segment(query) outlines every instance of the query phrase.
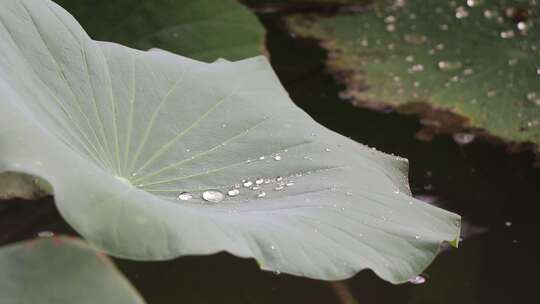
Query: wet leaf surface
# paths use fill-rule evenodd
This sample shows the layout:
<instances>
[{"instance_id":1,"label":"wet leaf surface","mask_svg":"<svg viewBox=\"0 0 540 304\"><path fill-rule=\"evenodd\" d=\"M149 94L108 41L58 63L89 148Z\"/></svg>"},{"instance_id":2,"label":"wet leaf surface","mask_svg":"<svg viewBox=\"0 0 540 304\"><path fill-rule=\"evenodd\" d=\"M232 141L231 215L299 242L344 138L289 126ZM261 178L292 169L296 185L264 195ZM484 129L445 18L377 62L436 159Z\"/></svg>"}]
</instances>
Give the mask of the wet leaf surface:
<instances>
[{"instance_id":1,"label":"wet leaf surface","mask_svg":"<svg viewBox=\"0 0 540 304\"><path fill-rule=\"evenodd\" d=\"M380 1L371 10L360 13L329 17L297 15L288 18L288 24L293 33L306 37L321 39L323 47L330 51L327 66L347 87L341 95L359 105L382 109L389 106L397 108L416 103L428 103L431 107L449 111L464 117L466 127L484 130L507 141L540 144L540 66L538 59L540 55L539 8L535 1L453 1L449 2L413 0L409 1Z\"/></svg>"}]
</instances>

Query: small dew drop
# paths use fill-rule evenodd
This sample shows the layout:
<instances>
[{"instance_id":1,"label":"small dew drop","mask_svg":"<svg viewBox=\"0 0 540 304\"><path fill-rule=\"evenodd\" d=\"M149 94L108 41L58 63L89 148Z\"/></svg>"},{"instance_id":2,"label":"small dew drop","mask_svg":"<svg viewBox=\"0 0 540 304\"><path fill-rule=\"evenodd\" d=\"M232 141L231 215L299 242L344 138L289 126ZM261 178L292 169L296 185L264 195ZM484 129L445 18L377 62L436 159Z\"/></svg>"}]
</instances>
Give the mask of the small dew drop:
<instances>
[{"instance_id":1,"label":"small dew drop","mask_svg":"<svg viewBox=\"0 0 540 304\"><path fill-rule=\"evenodd\" d=\"M285 186L290 187L294 185L294 182L292 181L288 181L285 185Z\"/></svg>"},{"instance_id":2,"label":"small dew drop","mask_svg":"<svg viewBox=\"0 0 540 304\"><path fill-rule=\"evenodd\" d=\"M266 192L262 191L260 191L257 195L258 198L262 198L266 196Z\"/></svg>"},{"instance_id":3,"label":"small dew drop","mask_svg":"<svg viewBox=\"0 0 540 304\"><path fill-rule=\"evenodd\" d=\"M474 70L470 68L466 68L468 69L464 69L463 72L464 75L472 75L474 72Z\"/></svg>"},{"instance_id":4,"label":"small dew drop","mask_svg":"<svg viewBox=\"0 0 540 304\"><path fill-rule=\"evenodd\" d=\"M506 30L508 31L504 31L500 33L500 37L504 39L512 38L516 35L515 34L513 30Z\"/></svg>"},{"instance_id":5,"label":"small dew drop","mask_svg":"<svg viewBox=\"0 0 540 304\"><path fill-rule=\"evenodd\" d=\"M247 188L247 187L251 187L253 184L253 182L248 180L247 180L243 182L243 186Z\"/></svg>"},{"instance_id":6,"label":"small dew drop","mask_svg":"<svg viewBox=\"0 0 540 304\"><path fill-rule=\"evenodd\" d=\"M262 178L257 179L255 182L257 185L260 185L264 183L264 179Z\"/></svg>"},{"instance_id":7,"label":"small dew drop","mask_svg":"<svg viewBox=\"0 0 540 304\"><path fill-rule=\"evenodd\" d=\"M194 197L193 196L191 193L187 192L182 192L178 197L179 200L188 201L186 200L190 200Z\"/></svg>"},{"instance_id":8,"label":"small dew drop","mask_svg":"<svg viewBox=\"0 0 540 304\"><path fill-rule=\"evenodd\" d=\"M385 16L384 22L387 23L394 23L396 22L396 18L394 16L390 15L386 17Z\"/></svg>"},{"instance_id":9,"label":"small dew drop","mask_svg":"<svg viewBox=\"0 0 540 304\"><path fill-rule=\"evenodd\" d=\"M262 187L258 186L254 186L250 189L253 190L258 190Z\"/></svg>"},{"instance_id":10,"label":"small dew drop","mask_svg":"<svg viewBox=\"0 0 540 304\"><path fill-rule=\"evenodd\" d=\"M483 1L484 0L467 0L467 6L471 7L475 7L481 5Z\"/></svg>"},{"instance_id":11,"label":"small dew drop","mask_svg":"<svg viewBox=\"0 0 540 304\"><path fill-rule=\"evenodd\" d=\"M421 64L416 64L412 66L411 66L408 71L410 73L420 72L424 70L424 66Z\"/></svg>"},{"instance_id":12,"label":"small dew drop","mask_svg":"<svg viewBox=\"0 0 540 304\"><path fill-rule=\"evenodd\" d=\"M260 155L259 160L264 160L265 158L265 156L261 156Z\"/></svg>"},{"instance_id":13,"label":"small dew drop","mask_svg":"<svg viewBox=\"0 0 540 304\"><path fill-rule=\"evenodd\" d=\"M508 60L508 65L511 66L515 65L517 64L519 60L516 58L512 58Z\"/></svg>"},{"instance_id":14,"label":"small dew drop","mask_svg":"<svg viewBox=\"0 0 540 304\"><path fill-rule=\"evenodd\" d=\"M49 238L54 236L55 235L54 232L50 231L41 231L37 233L37 236L41 238Z\"/></svg>"},{"instance_id":15,"label":"small dew drop","mask_svg":"<svg viewBox=\"0 0 540 304\"><path fill-rule=\"evenodd\" d=\"M522 21L521 21L517 23L517 27L519 31L525 32L528 28L528 26L526 22Z\"/></svg>"},{"instance_id":16,"label":"small dew drop","mask_svg":"<svg viewBox=\"0 0 540 304\"><path fill-rule=\"evenodd\" d=\"M506 223L505 221L505 226L509 227L512 226L512 222L508 221Z\"/></svg>"},{"instance_id":17,"label":"small dew drop","mask_svg":"<svg viewBox=\"0 0 540 304\"><path fill-rule=\"evenodd\" d=\"M459 61L439 61L437 65L440 70L445 71L449 71L459 69L462 67L462 63Z\"/></svg>"},{"instance_id":18,"label":"small dew drop","mask_svg":"<svg viewBox=\"0 0 540 304\"><path fill-rule=\"evenodd\" d=\"M274 188L274 190L279 191L284 189L284 186L282 185L278 185L278 186Z\"/></svg>"},{"instance_id":19,"label":"small dew drop","mask_svg":"<svg viewBox=\"0 0 540 304\"><path fill-rule=\"evenodd\" d=\"M277 178L276 176L276 181L278 181L278 182L283 180L283 177L279 176Z\"/></svg>"},{"instance_id":20,"label":"small dew drop","mask_svg":"<svg viewBox=\"0 0 540 304\"><path fill-rule=\"evenodd\" d=\"M236 189L232 189L227 192L228 195L232 197L239 195L240 191L239 190L235 188Z\"/></svg>"},{"instance_id":21,"label":"small dew drop","mask_svg":"<svg viewBox=\"0 0 540 304\"><path fill-rule=\"evenodd\" d=\"M453 135L453 138L455 142L461 145L465 145L470 143L474 141L475 137L475 135L471 133L457 133Z\"/></svg>"},{"instance_id":22,"label":"small dew drop","mask_svg":"<svg viewBox=\"0 0 540 304\"><path fill-rule=\"evenodd\" d=\"M276 155L272 158L274 158L274 160L278 161L282 160L282 156L280 155Z\"/></svg>"},{"instance_id":23,"label":"small dew drop","mask_svg":"<svg viewBox=\"0 0 540 304\"><path fill-rule=\"evenodd\" d=\"M422 238L418 235L416 235L415 238L416 239L418 240Z\"/></svg>"},{"instance_id":24,"label":"small dew drop","mask_svg":"<svg viewBox=\"0 0 540 304\"><path fill-rule=\"evenodd\" d=\"M325 148L325 150L324 148L325 152L329 152L332 150L329 148Z\"/></svg>"},{"instance_id":25,"label":"small dew drop","mask_svg":"<svg viewBox=\"0 0 540 304\"><path fill-rule=\"evenodd\" d=\"M513 7L510 7L505 10L505 12L506 16L510 18L512 18L516 15L517 11L517 9Z\"/></svg>"},{"instance_id":26,"label":"small dew drop","mask_svg":"<svg viewBox=\"0 0 540 304\"><path fill-rule=\"evenodd\" d=\"M409 280L410 283L417 285L424 284L426 282L426 278L424 276L418 275Z\"/></svg>"},{"instance_id":27,"label":"small dew drop","mask_svg":"<svg viewBox=\"0 0 540 304\"><path fill-rule=\"evenodd\" d=\"M422 44L427 41L427 37L425 35L411 34L405 34L403 38L404 38L405 42L412 44L418 45Z\"/></svg>"},{"instance_id":28,"label":"small dew drop","mask_svg":"<svg viewBox=\"0 0 540 304\"><path fill-rule=\"evenodd\" d=\"M202 197L204 200L209 202L216 203L221 202L225 197L225 196L222 192L215 190L208 190L204 192L203 191Z\"/></svg>"},{"instance_id":29,"label":"small dew drop","mask_svg":"<svg viewBox=\"0 0 540 304\"><path fill-rule=\"evenodd\" d=\"M459 6L455 11L455 16L457 19L461 19L465 18L469 16L469 12L467 11L465 7L461 6Z\"/></svg>"},{"instance_id":30,"label":"small dew drop","mask_svg":"<svg viewBox=\"0 0 540 304\"><path fill-rule=\"evenodd\" d=\"M535 92L531 92L527 93L527 98L528 100L533 102L537 105L540 106L540 94L538 94Z\"/></svg>"}]
</instances>

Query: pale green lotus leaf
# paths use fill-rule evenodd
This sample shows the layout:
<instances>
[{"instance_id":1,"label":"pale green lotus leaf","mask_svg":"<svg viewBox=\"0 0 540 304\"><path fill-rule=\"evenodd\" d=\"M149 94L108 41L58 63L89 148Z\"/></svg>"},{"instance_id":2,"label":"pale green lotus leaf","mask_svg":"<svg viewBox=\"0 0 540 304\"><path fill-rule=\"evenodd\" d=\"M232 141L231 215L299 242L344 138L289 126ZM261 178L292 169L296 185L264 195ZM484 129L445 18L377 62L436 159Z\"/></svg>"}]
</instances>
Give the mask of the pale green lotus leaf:
<instances>
[{"instance_id":1,"label":"pale green lotus leaf","mask_svg":"<svg viewBox=\"0 0 540 304\"><path fill-rule=\"evenodd\" d=\"M143 304L144 301L133 287L118 271L107 257L95 251L86 244L76 239L60 237L50 239L32 240L2 247L0 249L0 303L13 304L29 304L33 303L48 304L96 304Z\"/></svg>"},{"instance_id":2,"label":"pale green lotus leaf","mask_svg":"<svg viewBox=\"0 0 540 304\"><path fill-rule=\"evenodd\" d=\"M52 185L57 206L64 218L85 238L112 255L139 260L160 260L195 254L208 254L225 251L240 257L254 257L263 269L328 280L344 279L367 267L386 280L396 283L405 281L425 269L435 257L442 241L456 241L459 233L459 216L413 199L408 188L406 160L376 151L324 128L293 104L264 56L232 63L224 61L206 64L163 51L142 52L111 43L92 41L70 15L52 2L41 0L9 0L0 7L0 130L0 170L22 172L41 177Z\"/></svg>"}]
</instances>

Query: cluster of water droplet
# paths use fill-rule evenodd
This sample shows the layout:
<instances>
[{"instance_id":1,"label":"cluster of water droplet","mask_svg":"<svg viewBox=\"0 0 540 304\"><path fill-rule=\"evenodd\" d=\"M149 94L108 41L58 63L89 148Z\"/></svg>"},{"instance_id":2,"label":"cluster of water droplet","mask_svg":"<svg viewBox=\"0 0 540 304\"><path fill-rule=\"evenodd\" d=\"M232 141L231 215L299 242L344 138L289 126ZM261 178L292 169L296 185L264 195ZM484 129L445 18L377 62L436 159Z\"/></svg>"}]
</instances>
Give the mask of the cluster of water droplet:
<instances>
[{"instance_id":1,"label":"cluster of water droplet","mask_svg":"<svg viewBox=\"0 0 540 304\"><path fill-rule=\"evenodd\" d=\"M270 191L282 191L295 185L294 179L305 175L309 175L320 170L314 170L312 171L301 172L285 177L280 176L274 177L269 177L247 178L231 186L228 190L224 191L213 189L204 191L199 195L204 201L212 203L218 203L223 201L228 197L236 197L242 194L246 194L248 197L257 198L265 198ZM245 161L246 165L255 161L281 161L283 158L283 153L289 152L285 149L281 153L277 153L269 155L264 155L254 159L249 159ZM189 192L182 192L177 197L178 200L185 201L189 201L195 198L196 194ZM332 152L330 148L324 148L324 152ZM304 156L303 159L310 160L310 156Z\"/></svg>"},{"instance_id":2,"label":"cluster of water droplet","mask_svg":"<svg viewBox=\"0 0 540 304\"><path fill-rule=\"evenodd\" d=\"M288 187L291 187L295 184L292 178L284 178L279 176L272 178L267 178L245 179L234 185L224 193L219 190L207 190L201 193L201 198L205 201L213 203L218 203L222 201L227 197L235 197L246 191L249 195L258 198L263 198L267 196L267 191L271 190L276 191L281 191ZM183 192L179 194L178 199L184 201L193 200L194 196L191 192Z\"/></svg>"}]
</instances>

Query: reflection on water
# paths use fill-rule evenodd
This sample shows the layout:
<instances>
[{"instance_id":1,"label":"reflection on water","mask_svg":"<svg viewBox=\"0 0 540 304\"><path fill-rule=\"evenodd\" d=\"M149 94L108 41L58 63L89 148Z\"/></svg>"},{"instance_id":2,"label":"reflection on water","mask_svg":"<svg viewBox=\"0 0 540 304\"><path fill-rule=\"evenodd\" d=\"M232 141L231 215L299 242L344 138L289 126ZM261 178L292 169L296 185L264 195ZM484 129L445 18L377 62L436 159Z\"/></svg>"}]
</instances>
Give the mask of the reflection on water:
<instances>
[{"instance_id":1,"label":"reflection on water","mask_svg":"<svg viewBox=\"0 0 540 304\"><path fill-rule=\"evenodd\" d=\"M295 101L319 122L340 133L384 151L410 158L410 181L413 192L421 199L461 214L464 218L464 239L458 250L446 250L422 276L427 280L420 285L407 284L395 286L380 280L370 271L363 272L341 285L259 271L254 261L236 258L223 253L210 257L187 257L168 262L149 263L117 261L118 265L151 304L186 303L257 303L342 303L353 298L361 304L408 303L422 304L437 303L538 303L538 297L535 292L540 265L537 259L538 237L540 230L538 207L540 203L540 171L532 168L533 156L528 153L509 155L504 149L476 140L469 144L457 145L451 136L439 136L429 143L416 140L414 134L420 127L417 118L371 112L353 107L338 98L339 89L330 75L325 73L323 65L325 54L314 43L294 39L277 26L278 17L270 15L262 18L270 30L268 41L274 67ZM42 234L74 232L60 218L50 199L35 202L14 201L0 205L0 243L4 244Z\"/></svg>"}]
</instances>

